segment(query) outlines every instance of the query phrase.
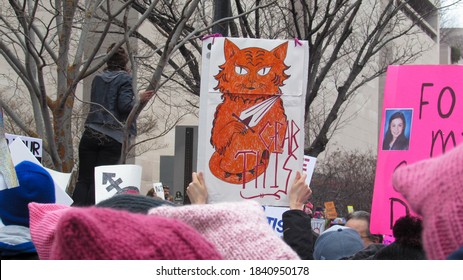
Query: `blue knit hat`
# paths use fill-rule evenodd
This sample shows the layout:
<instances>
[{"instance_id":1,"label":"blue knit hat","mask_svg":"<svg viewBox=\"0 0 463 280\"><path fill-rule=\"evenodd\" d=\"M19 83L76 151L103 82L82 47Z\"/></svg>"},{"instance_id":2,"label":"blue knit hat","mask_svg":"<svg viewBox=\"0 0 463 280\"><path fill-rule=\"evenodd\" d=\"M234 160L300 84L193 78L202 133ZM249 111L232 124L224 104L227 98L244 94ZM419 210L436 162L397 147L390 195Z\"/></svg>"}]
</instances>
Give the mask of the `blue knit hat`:
<instances>
[{"instance_id":1,"label":"blue knit hat","mask_svg":"<svg viewBox=\"0 0 463 280\"><path fill-rule=\"evenodd\" d=\"M41 166L29 161L23 161L15 166L17 176L20 186L0 191L0 217L4 225L19 225L29 227L29 216L28 203L32 202L43 203L55 203L55 196L54 181L48 172Z\"/></svg>"},{"instance_id":2,"label":"blue knit hat","mask_svg":"<svg viewBox=\"0 0 463 280\"><path fill-rule=\"evenodd\" d=\"M357 231L351 228L339 225L334 225L322 233L317 239L314 246L314 251L313 255L315 260L338 260L349 257L362 250L364 247L363 241Z\"/></svg>"}]
</instances>

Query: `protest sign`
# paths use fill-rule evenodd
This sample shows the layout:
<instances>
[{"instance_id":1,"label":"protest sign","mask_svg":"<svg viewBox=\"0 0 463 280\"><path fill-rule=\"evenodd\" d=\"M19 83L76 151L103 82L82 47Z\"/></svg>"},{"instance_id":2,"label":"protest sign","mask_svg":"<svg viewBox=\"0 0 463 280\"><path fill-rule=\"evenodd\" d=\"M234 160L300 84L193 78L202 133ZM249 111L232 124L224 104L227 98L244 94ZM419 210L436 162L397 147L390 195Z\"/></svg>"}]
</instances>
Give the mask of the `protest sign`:
<instances>
[{"instance_id":1,"label":"protest sign","mask_svg":"<svg viewBox=\"0 0 463 280\"><path fill-rule=\"evenodd\" d=\"M443 154L462 142L463 136L462 122L463 118L463 67L455 65L407 65L403 66L389 66L387 70L380 135L379 139L377 164L371 216L371 232L375 234L387 234L392 235L392 227L398 218L412 212L405 199L393 189L392 180L393 171L398 167ZM402 131L396 141L392 141L391 134L400 133L392 131L398 128Z\"/></svg>"},{"instance_id":2,"label":"protest sign","mask_svg":"<svg viewBox=\"0 0 463 280\"><path fill-rule=\"evenodd\" d=\"M289 210L289 207L284 207L266 206L262 206L267 217L268 222L275 232L279 237L283 237L283 222L282 217L283 213Z\"/></svg>"},{"instance_id":3,"label":"protest sign","mask_svg":"<svg viewBox=\"0 0 463 280\"><path fill-rule=\"evenodd\" d=\"M313 175L317 159L318 158L305 155L304 156L303 167L303 171L307 174L306 183L310 186L311 179Z\"/></svg>"},{"instance_id":4,"label":"protest sign","mask_svg":"<svg viewBox=\"0 0 463 280\"><path fill-rule=\"evenodd\" d=\"M120 165L108 165L95 167L95 203L97 203L113 196L119 193L140 193L142 173L142 166L126 164L122 164Z\"/></svg>"},{"instance_id":5,"label":"protest sign","mask_svg":"<svg viewBox=\"0 0 463 280\"><path fill-rule=\"evenodd\" d=\"M166 199L165 196L163 186L164 185L160 182L156 182L158 183L153 183L153 185L154 191L157 197L165 200Z\"/></svg>"},{"instance_id":6,"label":"protest sign","mask_svg":"<svg viewBox=\"0 0 463 280\"><path fill-rule=\"evenodd\" d=\"M325 219L313 218L311 220L311 224L312 230L318 234L321 234L325 229L326 220Z\"/></svg>"},{"instance_id":7,"label":"protest sign","mask_svg":"<svg viewBox=\"0 0 463 280\"><path fill-rule=\"evenodd\" d=\"M204 172L210 203L225 201L236 201L244 199L254 199L263 205L287 206L289 188L296 171L301 169L303 159L304 137L304 109L308 68L308 43L303 41L274 40L231 38L210 38L204 41L202 57L201 96L200 101L198 162L197 169Z\"/></svg>"},{"instance_id":8,"label":"protest sign","mask_svg":"<svg viewBox=\"0 0 463 280\"><path fill-rule=\"evenodd\" d=\"M10 134L6 133L5 136L6 139L8 144L12 143L17 137L21 137L20 138L28 148L32 154L36 157L39 162L42 162L42 139L38 138L30 137L27 136Z\"/></svg>"},{"instance_id":9,"label":"protest sign","mask_svg":"<svg viewBox=\"0 0 463 280\"><path fill-rule=\"evenodd\" d=\"M328 219L333 219L337 218L337 214L338 215L336 210L335 205L333 201L329 201L324 203L325 209L325 217Z\"/></svg>"}]
</instances>

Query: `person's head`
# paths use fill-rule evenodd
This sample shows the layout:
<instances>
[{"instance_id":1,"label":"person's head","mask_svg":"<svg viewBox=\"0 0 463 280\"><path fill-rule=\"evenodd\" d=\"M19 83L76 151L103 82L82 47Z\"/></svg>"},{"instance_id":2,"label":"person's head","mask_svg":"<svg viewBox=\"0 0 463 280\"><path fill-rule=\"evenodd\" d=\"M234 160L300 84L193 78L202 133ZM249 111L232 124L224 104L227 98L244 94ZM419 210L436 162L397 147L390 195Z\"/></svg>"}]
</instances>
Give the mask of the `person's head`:
<instances>
[{"instance_id":1,"label":"person's head","mask_svg":"<svg viewBox=\"0 0 463 280\"><path fill-rule=\"evenodd\" d=\"M389 121L389 131L394 139L395 139L404 133L406 127L406 123L404 114L401 112L395 112L391 117Z\"/></svg>"},{"instance_id":2,"label":"person's head","mask_svg":"<svg viewBox=\"0 0 463 280\"><path fill-rule=\"evenodd\" d=\"M117 192L115 195L126 194L140 194L140 192L138 188L134 186L128 186L123 188L118 191Z\"/></svg>"},{"instance_id":3,"label":"person's head","mask_svg":"<svg viewBox=\"0 0 463 280\"><path fill-rule=\"evenodd\" d=\"M157 197L156 193L154 189L155 188L151 188L146 194L146 196L151 197Z\"/></svg>"},{"instance_id":4,"label":"person's head","mask_svg":"<svg viewBox=\"0 0 463 280\"><path fill-rule=\"evenodd\" d=\"M362 239L365 247L373 243L381 243L380 236L376 235L372 235L370 231L370 213L363 211L356 211L349 214L346 220L347 220L345 226L355 229L358 232Z\"/></svg>"},{"instance_id":5,"label":"person's head","mask_svg":"<svg viewBox=\"0 0 463 280\"><path fill-rule=\"evenodd\" d=\"M169 194L170 196L170 190L169 186L163 186L163 189L166 200L168 196Z\"/></svg>"},{"instance_id":6,"label":"person's head","mask_svg":"<svg viewBox=\"0 0 463 280\"><path fill-rule=\"evenodd\" d=\"M212 243L203 236L194 228L179 220L153 215L146 215L115 209L92 207L71 207L61 215L54 226L54 232L52 244L43 244L42 250L52 260L192 260L218 260L223 258ZM150 197L140 196L146 199Z\"/></svg>"},{"instance_id":7,"label":"person's head","mask_svg":"<svg viewBox=\"0 0 463 280\"><path fill-rule=\"evenodd\" d=\"M137 194L119 194L107 199L100 202L95 205L95 207L99 207L110 208L136 213L142 213L146 214L151 208L162 206L175 206L174 204L162 199L157 197L153 197L145 196Z\"/></svg>"},{"instance_id":8,"label":"person's head","mask_svg":"<svg viewBox=\"0 0 463 280\"><path fill-rule=\"evenodd\" d=\"M375 255L375 259L382 260L422 260L427 259L422 245L421 236L423 228L421 219L416 217L408 216L400 217L394 224L393 229L393 234L395 241L386 247L382 249Z\"/></svg>"},{"instance_id":9,"label":"person's head","mask_svg":"<svg viewBox=\"0 0 463 280\"><path fill-rule=\"evenodd\" d=\"M127 64L129 60L128 56L124 48L120 47L119 47L115 53L108 59L107 64L107 70L114 71L118 71L122 70L125 71L127 70ZM115 43L114 43L109 46L107 53L111 52L115 45Z\"/></svg>"},{"instance_id":10,"label":"person's head","mask_svg":"<svg viewBox=\"0 0 463 280\"><path fill-rule=\"evenodd\" d=\"M196 229L202 235L213 244L225 259L230 260L282 260L299 259L297 254L283 239L279 237L269 225L265 214L261 204L253 200L245 200L247 201L214 203L208 204L193 204L176 207L158 207L150 209L148 215L152 215L170 218L184 222Z\"/></svg>"},{"instance_id":11,"label":"person's head","mask_svg":"<svg viewBox=\"0 0 463 280\"><path fill-rule=\"evenodd\" d=\"M315 260L336 260L345 259L355 254L360 251L364 248L364 244L357 231L351 228L344 226L338 225L334 225L319 235L315 242L314 247L314 251L313 255Z\"/></svg>"}]
</instances>

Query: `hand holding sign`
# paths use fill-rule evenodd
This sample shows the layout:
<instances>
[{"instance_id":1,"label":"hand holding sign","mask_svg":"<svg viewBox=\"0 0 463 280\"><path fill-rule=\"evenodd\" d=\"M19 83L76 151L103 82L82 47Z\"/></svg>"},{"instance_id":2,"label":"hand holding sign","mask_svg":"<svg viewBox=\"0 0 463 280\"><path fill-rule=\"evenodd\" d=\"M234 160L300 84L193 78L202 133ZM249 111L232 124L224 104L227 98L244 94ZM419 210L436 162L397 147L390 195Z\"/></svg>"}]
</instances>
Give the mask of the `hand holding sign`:
<instances>
[{"instance_id":1,"label":"hand holding sign","mask_svg":"<svg viewBox=\"0 0 463 280\"><path fill-rule=\"evenodd\" d=\"M201 172L198 173L194 172L192 174L192 181L187 188L187 192L188 196L189 197L192 204L206 204L208 195L206 185L205 186L204 174Z\"/></svg>"},{"instance_id":2,"label":"hand holding sign","mask_svg":"<svg viewBox=\"0 0 463 280\"><path fill-rule=\"evenodd\" d=\"M303 173L302 175L298 170L296 173L296 178L295 176L294 182L290 190L289 197L290 209L294 209L303 210L305 204L308 199L312 193L312 192L309 186L306 182L306 180L307 174Z\"/></svg>"}]
</instances>

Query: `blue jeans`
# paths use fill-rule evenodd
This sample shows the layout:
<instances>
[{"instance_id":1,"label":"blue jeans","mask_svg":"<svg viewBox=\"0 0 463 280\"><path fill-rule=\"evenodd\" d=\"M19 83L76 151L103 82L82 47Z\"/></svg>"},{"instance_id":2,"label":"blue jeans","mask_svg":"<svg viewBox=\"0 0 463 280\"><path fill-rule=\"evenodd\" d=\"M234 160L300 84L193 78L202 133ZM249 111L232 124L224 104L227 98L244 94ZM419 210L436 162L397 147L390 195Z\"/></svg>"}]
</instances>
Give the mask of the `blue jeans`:
<instances>
[{"instance_id":1,"label":"blue jeans","mask_svg":"<svg viewBox=\"0 0 463 280\"><path fill-rule=\"evenodd\" d=\"M86 128L81 138L79 146L79 161L78 178L72 198L74 201L73 206L89 206L95 204L95 177L94 173L95 167L103 165L111 165L118 164L121 153L122 144L112 138L105 135L90 128Z\"/></svg>"}]
</instances>

